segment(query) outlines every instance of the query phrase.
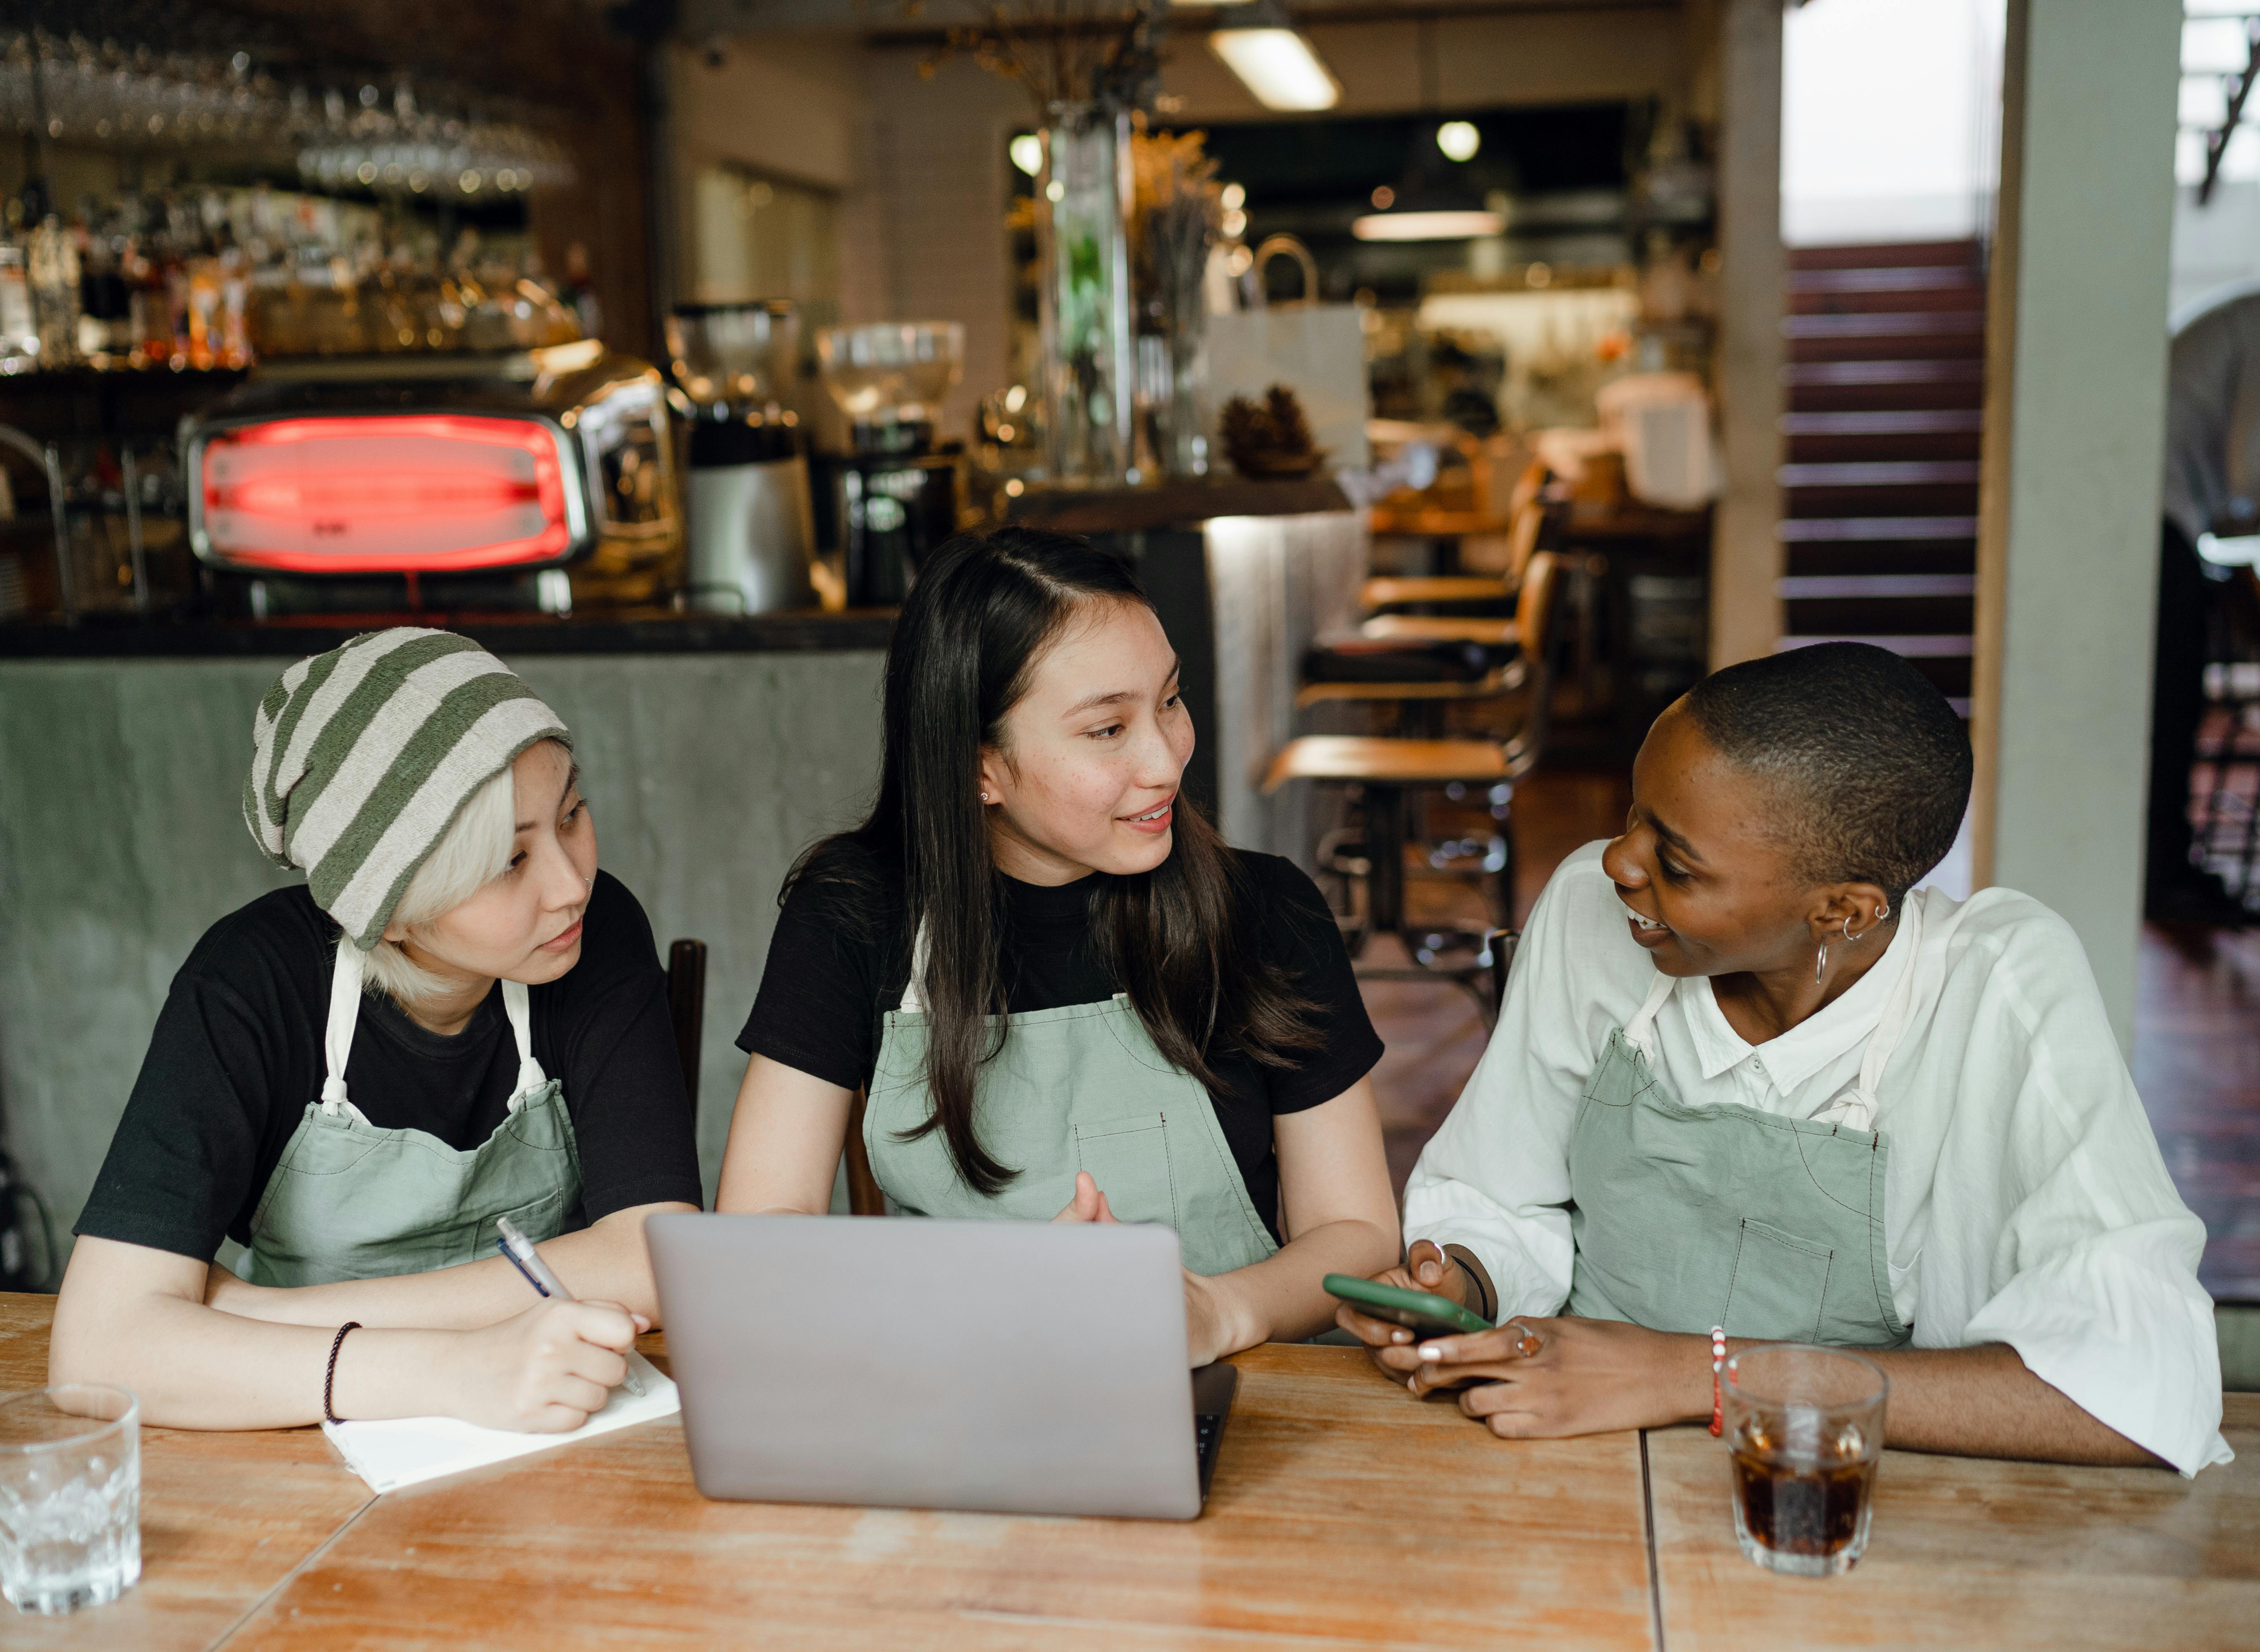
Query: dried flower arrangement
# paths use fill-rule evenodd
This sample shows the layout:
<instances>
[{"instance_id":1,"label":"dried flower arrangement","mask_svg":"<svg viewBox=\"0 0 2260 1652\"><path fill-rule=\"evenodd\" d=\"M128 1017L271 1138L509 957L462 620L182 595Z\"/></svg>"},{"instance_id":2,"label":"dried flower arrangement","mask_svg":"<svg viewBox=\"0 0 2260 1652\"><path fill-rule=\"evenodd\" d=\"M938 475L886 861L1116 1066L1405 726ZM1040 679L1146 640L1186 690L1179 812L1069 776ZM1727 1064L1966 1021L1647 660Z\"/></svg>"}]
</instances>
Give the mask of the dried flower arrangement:
<instances>
[{"instance_id":1,"label":"dried flower arrangement","mask_svg":"<svg viewBox=\"0 0 2260 1652\"><path fill-rule=\"evenodd\" d=\"M1222 214L1217 162L1205 154L1203 132L1155 133L1137 129L1131 139L1134 188L1131 225L1134 278L1141 316L1164 320L1190 314L1199 304L1199 289L1209 250L1219 231Z\"/></svg>"},{"instance_id":2,"label":"dried flower arrangement","mask_svg":"<svg viewBox=\"0 0 2260 1652\"><path fill-rule=\"evenodd\" d=\"M919 61L919 74L929 79L949 60L964 55L985 70L1023 85L1041 119L1075 109L1122 109L1150 106L1159 72L1158 41L1148 0L943 0L934 10L967 16L967 21L948 23L942 44ZM915 19L927 15L930 0L904 0L903 15Z\"/></svg>"}]
</instances>

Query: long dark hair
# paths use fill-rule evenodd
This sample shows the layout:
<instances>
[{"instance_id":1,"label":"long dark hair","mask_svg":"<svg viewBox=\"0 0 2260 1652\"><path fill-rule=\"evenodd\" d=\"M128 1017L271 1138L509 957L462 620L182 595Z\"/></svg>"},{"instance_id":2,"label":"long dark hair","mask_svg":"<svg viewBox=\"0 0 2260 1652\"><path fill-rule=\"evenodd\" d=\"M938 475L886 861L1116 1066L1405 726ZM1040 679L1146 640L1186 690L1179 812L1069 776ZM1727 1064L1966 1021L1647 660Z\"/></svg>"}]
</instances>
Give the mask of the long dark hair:
<instances>
[{"instance_id":1,"label":"long dark hair","mask_svg":"<svg viewBox=\"0 0 2260 1652\"><path fill-rule=\"evenodd\" d=\"M977 787L983 748L1001 745L1005 716L1026 691L1037 661L1081 608L1094 600L1152 605L1130 564L1079 537L1011 527L951 540L931 556L896 624L885 670L883 766L876 801L862 826L815 844L794 868L784 893L804 881L828 885L840 916L893 933L906 953L923 926L927 948L920 995L928 1024L925 1075L934 1110L905 1140L940 1129L960 1176L990 1196L1019 1174L983 1149L974 1117L977 1069L1003 1048L1007 992L999 959L1007 904ZM1149 873L1097 878L1091 901L1096 950L1167 1060L1215 1090L1209 1051L1232 1048L1267 1065L1287 1066L1320 1042L1311 1005L1285 970L1258 955L1247 940L1257 916L1244 872L1200 811L1179 795L1170 855Z\"/></svg>"}]
</instances>

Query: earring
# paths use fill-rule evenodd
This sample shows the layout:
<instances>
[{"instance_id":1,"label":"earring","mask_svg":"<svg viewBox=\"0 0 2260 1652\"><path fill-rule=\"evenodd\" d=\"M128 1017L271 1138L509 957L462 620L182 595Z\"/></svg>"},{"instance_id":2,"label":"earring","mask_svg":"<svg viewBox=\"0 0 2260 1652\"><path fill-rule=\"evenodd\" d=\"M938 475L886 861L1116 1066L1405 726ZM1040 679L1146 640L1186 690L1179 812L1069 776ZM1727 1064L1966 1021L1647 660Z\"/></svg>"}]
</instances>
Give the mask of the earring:
<instances>
[{"instance_id":1,"label":"earring","mask_svg":"<svg viewBox=\"0 0 2260 1652\"><path fill-rule=\"evenodd\" d=\"M1818 948L1814 980L1816 984L1821 984L1826 966L1827 949L1825 941Z\"/></svg>"},{"instance_id":2,"label":"earring","mask_svg":"<svg viewBox=\"0 0 2260 1652\"><path fill-rule=\"evenodd\" d=\"M986 805L991 802L991 795L985 790L980 794L980 799L983 804Z\"/></svg>"},{"instance_id":3,"label":"earring","mask_svg":"<svg viewBox=\"0 0 2260 1652\"><path fill-rule=\"evenodd\" d=\"M1875 919L1878 923L1889 920L1892 915L1888 901L1879 907Z\"/></svg>"}]
</instances>

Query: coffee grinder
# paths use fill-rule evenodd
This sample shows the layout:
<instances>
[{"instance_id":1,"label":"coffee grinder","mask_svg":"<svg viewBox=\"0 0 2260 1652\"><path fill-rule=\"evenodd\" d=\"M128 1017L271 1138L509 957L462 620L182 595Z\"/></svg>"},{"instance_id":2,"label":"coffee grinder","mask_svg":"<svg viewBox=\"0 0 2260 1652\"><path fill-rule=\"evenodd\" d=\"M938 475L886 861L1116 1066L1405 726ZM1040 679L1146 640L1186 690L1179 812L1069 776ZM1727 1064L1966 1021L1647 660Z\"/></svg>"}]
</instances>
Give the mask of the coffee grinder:
<instances>
[{"instance_id":1,"label":"coffee grinder","mask_svg":"<svg viewBox=\"0 0 2260 1652\"><path fill-rule=\"evenodd\" d=\"M816 601L810 576L815 539L805 443L797 416L782 400L797 361L797 316L787 300L762 300L744 304L677 305L665 324L673 376L694 407L688 441L688 600L694 608L747 614L810 606Z\"/></svg>"},{"instance_id":2,"label":"coffee grinder","mask_svg":"<svg viewBox=\"0 0 2260 1652\"><path fill-rule=\"evenodd\" d=\"M955 322L912 322L833 328L819 333L818 343L824 384L850 424L850 454L829 461L831 497L848 607L891 606L902 602L926 554L957 532L961 442L936 443L933 424L941 401L961 376L964 328Z\"/></svg>"}]
</instances>

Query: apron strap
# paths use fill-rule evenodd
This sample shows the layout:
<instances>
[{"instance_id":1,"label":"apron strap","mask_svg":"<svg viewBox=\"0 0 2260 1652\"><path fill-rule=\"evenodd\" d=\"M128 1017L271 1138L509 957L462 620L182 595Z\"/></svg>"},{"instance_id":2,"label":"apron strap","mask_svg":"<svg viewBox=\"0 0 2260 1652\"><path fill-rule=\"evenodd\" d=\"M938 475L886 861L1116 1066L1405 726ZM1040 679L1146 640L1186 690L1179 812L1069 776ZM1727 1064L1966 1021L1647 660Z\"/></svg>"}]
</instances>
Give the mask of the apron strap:
<instances>
[{"instance_id":1,"label":"apron strap","mask_svg":"<svg viewBox=\"0 0 2260 1652\"><path fill-rule=\"evenodd\" d=\"M1655 1057L1652 1032L1654 1020L1661 1007L1670 997L1677 984L1677 978L1658 970L1641 1008L1623 1029L1623 1037L1653 1061Z\"/></svg>"},{"instance_id":2,"label":"apron strap","mask_svg":"<svg viewBox=\"0 0 2260 1652\"><path fill-rule=\"evenodd\" d=\"M504 979L501 983L504 1004L520 1062L516 1088L506 1106L511 1114L522 1110L530 1097L548 1083L547 1076L533 1052L530 1028L530 998L526 983Z\"/></svg>"},{"instance_id":3,"label":"apron strap","mask_svg":"<svg viewBox=\"0 0 2260 1652\"><path fill-rule=\"evenodd\" d=\"M349 1057L363 990L366 955L347 936L341 935L337 947L324 1041L325 1075L319 1102L325 1113L334 1118L341 1110L365 1125L367 1119L349 1099L345 1072Z\"/></svg>"}]
</instances>

